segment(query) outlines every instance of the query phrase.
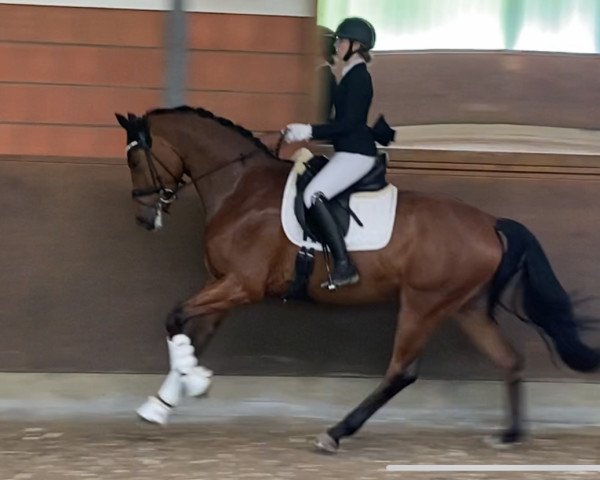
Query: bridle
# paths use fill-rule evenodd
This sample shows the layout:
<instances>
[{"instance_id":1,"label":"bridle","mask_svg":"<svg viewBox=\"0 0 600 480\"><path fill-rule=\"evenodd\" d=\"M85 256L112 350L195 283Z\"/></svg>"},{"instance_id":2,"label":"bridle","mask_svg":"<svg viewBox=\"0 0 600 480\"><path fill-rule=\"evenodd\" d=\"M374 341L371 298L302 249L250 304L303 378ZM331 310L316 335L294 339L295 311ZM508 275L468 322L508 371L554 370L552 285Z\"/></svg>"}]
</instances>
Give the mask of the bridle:
<instances>
[{"instance_id":1,"label":"bridle","mask_svg":"<svg viewBox=\"0 0 600 480\"><path fill-rule=\"evenodd\" d=\"M149 206L141 201L141 198L153 195L158 194L158 203L164 206L171 204L177 197L177 193L187 182L177 179L176 175L172 173L169 169L152 151L145 140L141 139L130 142L126 147L126 153L141 147L145 151L145 156L152 180L152 186L144 189L133 189L131 193L133 199L146 206ZM155 162L159 164L173 179L177 181L177 187L173 189L165 186L157 170Z\"/></svg>"},{"instance_id":2,"label":"bridle","mask_svg":"<svg viewBox=\"0 0 600 480\"><path fill-rule=\"evenodd\" d=\"M162 212L168 213L168 208L177 198L177 194L186 187L195 183L221 170L239 162L242 162L261 152L260 148L256 147L249 152L240 154L231 160L197 176L187 181L178 178L152 150L147 141L144 134L140 134L137 140L134 140L127 144L126 149L127 154L136 149L140 148L144 150L146 160L152 180L152 186L144 189L132 189L131 194L134 200L144 206L149 207L153 206L141 201L143 198L155 195L159 195L154 205L156 212L155 226L162 226ZM157 163L165 170L176 183L175 189L165 186L156 166ZM278 159L280 151L286 132L282 132L277 144L274 154ZM172 146L170 147L179 158L183 158Z\"/></svg>"}]
</instances>

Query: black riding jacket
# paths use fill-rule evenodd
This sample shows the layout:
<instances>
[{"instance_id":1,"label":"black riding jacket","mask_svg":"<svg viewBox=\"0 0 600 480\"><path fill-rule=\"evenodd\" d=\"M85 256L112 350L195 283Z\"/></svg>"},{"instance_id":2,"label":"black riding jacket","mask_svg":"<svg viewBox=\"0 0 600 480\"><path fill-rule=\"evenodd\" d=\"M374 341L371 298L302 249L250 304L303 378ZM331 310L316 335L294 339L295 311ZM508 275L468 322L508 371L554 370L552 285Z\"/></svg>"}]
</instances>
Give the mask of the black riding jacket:
<instances>
[{"instance_id":1,"label":"black riding jacket","mask_svg":"<svg viewBox=\"0 0 600 480\"><path fill-rule=\"evenodd\" d=\"M318 77L319 87L321 90L321 105L319 105L319 122L331 122L333 115L333 109L335 96L335 92L337 88L337 82L335 77L329 64L324 64L318 68Z\"/></svg>"},{"instance_id":2,"label":"black riding jacket","mask_svg":"<svg viewBox=\"0 0 600 480\"><path fill-rule=\"evenodd\" d=\"M359 63L351 68L342 79L336 89L334 94L335 118L329 123L317 125L312 125L312 138L319 140L332 140L335 151L355 153L374 157L377 153L376 145L371 130L367 125L367 119L373 96L372 80L365 63Z\"/></svg>"}]
</instances>

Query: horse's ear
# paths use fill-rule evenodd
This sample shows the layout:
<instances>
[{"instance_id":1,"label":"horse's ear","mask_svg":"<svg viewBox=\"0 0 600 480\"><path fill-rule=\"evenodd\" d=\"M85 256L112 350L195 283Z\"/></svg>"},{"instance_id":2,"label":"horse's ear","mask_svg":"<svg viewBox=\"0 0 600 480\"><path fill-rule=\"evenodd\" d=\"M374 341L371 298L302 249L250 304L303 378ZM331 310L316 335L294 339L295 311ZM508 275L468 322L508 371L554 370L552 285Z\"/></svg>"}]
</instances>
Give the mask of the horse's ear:
<instances>
[{"instance_id":1,"label":"horse's ear","mask_svg":"<svg viewBox=\"0 0 600 480\"><path fill-rule=\"evenodd\" d=\"M122 115L118 113L115 113L115 116L118 122L123 128L127 130L129 126L129 121Z\"/></svg>"},{"instance_id":2,"label":"horse's ear","mask_svg":"<svg viewBox=\"0 0 600 480\"><path fill-rule=\"evenodd\" d=\"M135 121L138 117L134 114L130 112L128 112L128 120L131 122Z\"/></svg>"}]
</instances>

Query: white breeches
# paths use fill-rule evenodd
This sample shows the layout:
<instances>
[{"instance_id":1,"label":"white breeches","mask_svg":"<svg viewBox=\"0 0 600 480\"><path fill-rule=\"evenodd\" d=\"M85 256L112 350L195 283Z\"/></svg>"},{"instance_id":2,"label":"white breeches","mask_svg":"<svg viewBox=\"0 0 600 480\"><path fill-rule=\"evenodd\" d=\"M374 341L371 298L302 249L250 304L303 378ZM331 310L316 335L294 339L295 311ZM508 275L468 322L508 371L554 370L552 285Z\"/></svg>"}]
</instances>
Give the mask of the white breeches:
<instances>
[{"instance_id":1,"label":"white breeches","mask_svg":"<svg viewBox=\"0 0 600 480\"><path fill-rule=\"evenodd\" d=\"M307 186L303 194L304 204L308 209L311 205L311 198L318 192L322 192L327 199L331 199L348 188L359 180L371 170L375 164L376 157L367 156L360 154L344 152L336 152L329 161Z\"/></svg>"}]
</instances>

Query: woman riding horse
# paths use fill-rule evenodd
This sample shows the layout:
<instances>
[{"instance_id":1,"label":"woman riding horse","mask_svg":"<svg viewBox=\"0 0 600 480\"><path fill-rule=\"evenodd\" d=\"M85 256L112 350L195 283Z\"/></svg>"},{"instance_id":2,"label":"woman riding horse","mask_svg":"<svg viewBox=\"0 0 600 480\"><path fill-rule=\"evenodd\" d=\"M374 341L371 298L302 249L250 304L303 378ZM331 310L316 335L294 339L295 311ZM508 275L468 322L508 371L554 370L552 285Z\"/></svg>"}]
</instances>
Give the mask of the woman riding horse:
<instances>
[{"instance_id":1,"label":"woman riding horse","mask_svg":"<svg viewBox=\"0 0 600 480\"><path fill-rule=\"evenodd\" d=\"M399 191L393 234L388 244L380 250L353 253L353 258L361 272L361 282L333 293L319 287L327 274L323 256L317 255L307 294L317 302L354 305L393 302L400 305L393 351L382 383L353 411L317 439L317 448L330 452L337 450L341 439L353 434L386 402L418 378L418 361L427 342L449 316L456 318L468 337L504 371L508 393L510 422L498 441L511 444L522 437L520 384L523 361L504 337L494 317L501 294L513 278L519 278L525 318L550 338L562 360L573 369L586 372L599 370L600 354L582 343L570 299L553 273L548 260L534 235L519 222L495 217L455 199L414 192ZM118 121L127 130L127 159L131 174L135 215L139 224L150 230L159 228L161 211L175 199L185 175L190 177L205 207L204 239L205 261L211 280L195 295L175 307L166 320L171 370L159 392L137 411L148 421L164 423L184 392L190 396L204 392L210 382L210 372L197 366L197 356L204 350L228 312L236 306L262 301L266 297L280 297L286 293L293 278L297 248L286 236L281 225L281 198L289 171L251 132L203 109L181 108L152 110L142 117L117 115ZM193 343L189 333L194 326Z\"/></svg>"},{"instance_id":2,"label":"woman riding horse","mask_svg":"<svg viewBox=\"0 0 600 480\"><path fill-rule=\"evenodd\" d=\"M308 185L304 192L304 202L309 211L310 217L317 226L321 239L331 251L334 261L334 267L331 277L332 287L339 287L359 282L359 272L348 256L344 237L337 224L329 207L329 201L355 183L370 171L375 164L377 150L371 129L367 125L367 119L373 96L373 89L371 77L366 67L371 58L369 51L374 47L376 35L373 26L365 19L353 17L343 20L336 30L336 54L344 63L342 78L334 93L335 118L330 123L315 125L293 123L288 125L285 131L285 139L288 143L309 140L332 140L335 153L329 161Z\"/></svg>"}]
</instances>

